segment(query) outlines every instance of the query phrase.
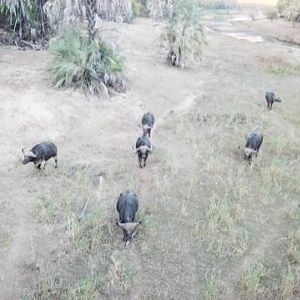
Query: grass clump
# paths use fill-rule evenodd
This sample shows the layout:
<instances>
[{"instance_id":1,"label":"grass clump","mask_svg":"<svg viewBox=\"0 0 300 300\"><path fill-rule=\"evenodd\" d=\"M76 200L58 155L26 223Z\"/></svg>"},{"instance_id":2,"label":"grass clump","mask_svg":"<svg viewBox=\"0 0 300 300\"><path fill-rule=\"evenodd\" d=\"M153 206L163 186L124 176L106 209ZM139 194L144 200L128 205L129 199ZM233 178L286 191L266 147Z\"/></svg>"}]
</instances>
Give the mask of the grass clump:
<instances>
[{"instance_id":1,"label":"grass clump","mask_svg":"<svg viewBox=\"0 0 300 300\"><path fill-rule=\"evenodd\" d=\"M277 75L300 75L300 65L285 65L273 64L269 64L265 69L266 72L269 73Z\"/></svg>"},{"instance_id":2,"label":"grass clump","mask_svg":"<svg viewBox=\"0 0 300 300\"><path fill-rule=\"evenodd\" d=\"M213 250L218 257L232 255L243 255L247 250L249 246L248 241L249 240L247 230L240 224L240 217L237 218L236 213L233 206L232 201L228 195L224 197L220 197L216 195L210 199L210 203L207 212L207 217L208 221L206 230L209 237L209 245L208 249L209 251Z\"/></svg>"},{"instance_id":3,"label":"grass clump","mask_svg":"<svg viewBox=\"0 0 300 300\"><path fill-rule=\"evenodd\" d=\"M131 287L133 278L135 274L135 271L133 267L130 262L129 257L123 253L117 250L112 253L112 254L110 258L111 262L111 264L109 272L109 276L110 284L113 286L118 285L123 287L123 289L127 290Z\"/></svg>"},{"instance_id":4,"label":"grass clump","mask_svg":"<svg viewBox=\"0 0 300 300\"><path fill-rule=\"evenodd\" d=\"M220 289L218 285L217 284L216 280L212 277L206 281L205 290L205 300L217 300L221 298L220 295Z\"/></svg>"},{"instance_id":5,"label":"grass clump","mask_svg":"<svg viewBox=\"0 0 300 300\"><path fill-rule=\"evenodd\" d=\"M297 240L293 238L290 242L288 246L287 256L290 264L299 264L300 262L300 247L299 242L295 241Z\"/></svg>"},{"instance_id":6,"label":"grass clump","mask_svg":"<svg viewBox=\"0 0 300 300\"><path fill-rule=\"evenodd\" d=\"M289 265L287 269L283 275L281 284L281 288L282 298L285 299L292 299L294 292L296 289L300 279L299 272L300 271L290 265Z\"/></svg>"},{"instance_id":7,"label":"grass clump","mask_svg":"<svg viewBox=\"0 0 300 300\"><path fill-rule=\"evenodd\" d=\"M66 288L62 286L62 283L58 275L53 273L50 273L46 275L45 280L38 282L37 286L33 294L31 296L29 292L27 295L23 296L28 299L30 298L36 300L57 299L68 299L68 292Z\"/></svg>"},{"instance_id":8,"label":"grass clump","mask_svg":"<svg viewBox=\"0 0 300 300\"><path fill-rule=\"evenodd\" d=\"M3 247L8 246L10 244L11 238L11 237L7 230L5 230L0 224L0 245Z\"/></svg>"},{"instance_id":9,"label":"grass clump","mask_svg":"<svg viewBox=\"0 0 300 300\"><path fill-rule=\"evenodd\" d=\"M242 277L240 284L240 290L242 298L243 299L257 299L258 295L261 293L263 288L262 283L263 278L265 277L267 273L267 269L265 265L263 263L259 262L259 263L255 265L250 267Z\"/></svg>"},{"instance_id":10,"label":"grass clump","mask_svg":"<svg viewBox=\"0 0 300 300\"><path fill-rule=\"evenodd\" d=\"M81 278L75 283L70 283L58 273L55 273L43 270L43 279L38 282L34 292L28 291L24 295L24 299L44 300L55 299L83 299L81 300L95 299L99 298L102 283L100 281L101 276L96 276L96 274L86 274L86 277Z\"/></svg>"},{"instance_id":11,"label":"grass clump","mask_svg":"<svg viewBox=\"0 0 300 300\"><path fill-rule=\"evenodd\" d=\"M122 91L124 87L123 82L120 77L123 67L123 62L121 58L115 54L113 50L102 40L92 40L85 34L74 28L69 27L64 29L60 36L54 39L50 45L50 52L53 58L49 69L51 73L55 87L68 87L79 88L89 93L96 94L103 92L107 92L111 89L118 91Z\"/></svg>"},{"instance_id":12,"label":"grass clump","mask_svg":"<svg viewBox=\"0 0 300 300\"><path fill-rule=\"evenodd\" d=\"M69 170L60 170L61 173L57 176L56 181L55 189L45 189L37 195L35 210L36 215L39 222L51 225L61 223L66 224L68 229L71 231L76 225L77 220L84 205L88 199L92 199L94 195L91 191L93 187L92 172L93 172L89 166L82 166L78 167L74 167L68 171Z\"/></svg>"}]
</instances>

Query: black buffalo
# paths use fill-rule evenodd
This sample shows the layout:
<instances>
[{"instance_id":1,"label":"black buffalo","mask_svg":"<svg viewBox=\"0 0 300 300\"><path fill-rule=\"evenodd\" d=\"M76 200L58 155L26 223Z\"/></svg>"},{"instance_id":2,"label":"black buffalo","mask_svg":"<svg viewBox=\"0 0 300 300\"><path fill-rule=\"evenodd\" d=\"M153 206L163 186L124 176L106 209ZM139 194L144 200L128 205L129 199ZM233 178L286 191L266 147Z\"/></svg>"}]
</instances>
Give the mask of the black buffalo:
<instances>
[{"instance_id":1,"label":"black buffalo","mask_svg":"<svg viewBox=\"0 0 300 300\"><path fill-rule=\"evenodd\" d=\"M137 139L136 144L133 148L138 155L138 157L140 168L142 168L146 166L146 163L149 153L151 153L153 149L153 146L150 141L148 137L146 132L144 132L142 136L141 136Z\"/></svg>"},{"instance_id":2,"label":"black buffalo","mask_svg":"<svg viewBox=\"0 0 300 300\"><path fill-rule=\"evenodd\" d=\"M142 118L142 123L143 131L148 134L149 138L151 135L151 131L153 128L155 119L154 118L154 114L150 112L144 114Z\"/></svg>"},{"instance_id":3,"label":"black buffalo","mask_svg":"<svg viewBox=\"0 0 300 300\"><path fill-rule=\"evenodd\" d=\"M267 91L265 95L265 96L267 103L267 107L270 111L271 110L274 103L275 102L280 102L278 103L282 102L281 98L275 95L275 93L271 91Z\"/></svg>"},{"instance_id":4,"label":"black buffalo","mask_svg":"<svg viewBox=\"0 0 300 300\"><path fill-rule=\"evenodd\" d=\"M142 222L136 222L135 220L135 216L138 209L138 200L136 194L132 192L128 191L127 191L120 194L117 203L117 210L119 214L119 220L117 221L117 225L121 228L122 228L124 236L125 246L127 246L132 239L136 233L137 226Z\"/></svg>"},{"instance_id":5,"label":"black buffalo","mask_svg":"<svg viewBox=\"0 0 300 300\"><path fill-rule=\"evenodd\" d=\"M253 131L246 137L246 143L244 151L244 157L250 162L251 162L253 154L257 155L262 144L263 140L263 135L260 133Z\"/></svg>"},{"instance_id":6,"label":"black buffalo","mask_svg":"<svg viewBox=\"0 0 300 300\"><path fill-rule=\"evenodd\" d=\"M26 164L30 162L34 163L35 167L39 169L45 168L46 160L47 162L50 158L54 158L55 162L55 168L57 168L57 149L56 145L51 142L43 142L41 143L36 145L29 151L25 151L24 147L22 150L23 154L22 164Z\"/></svg>"}]
</instances>

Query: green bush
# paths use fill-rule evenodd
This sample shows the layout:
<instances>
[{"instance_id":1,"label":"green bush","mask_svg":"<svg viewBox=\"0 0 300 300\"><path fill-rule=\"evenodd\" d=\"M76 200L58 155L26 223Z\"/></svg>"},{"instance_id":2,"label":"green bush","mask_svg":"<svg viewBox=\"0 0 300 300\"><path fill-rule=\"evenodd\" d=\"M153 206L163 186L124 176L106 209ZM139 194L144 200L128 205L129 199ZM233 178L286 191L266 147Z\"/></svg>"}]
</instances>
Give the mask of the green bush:
<instances>
[{"instance_id":1,"label":"green bush","mask_svg":"<svg viewBox=\"0 0 300 300\"><path fill-rule=\"evenodd\" d=\"M39 0L0 0L0 14L6 16L14 32L18 32L19 38L28 40L30 39L34 40L43 38L47 36L49 29L47 21L47 17Z\"/></svg>"},{"instance_id":2,"label":"green bush","mask_svg":"<svg viewBox=\"0 0 300 300\"><path fill-rule=\"evenodd\" d=\"M225 0L202 0L201 2L203 7L206 9L213 9L218 10L231 9L237 6L237 2L233 0L229 0L223 1Z\"/></svg>"},{"instance_id":3,"label":"green bush","mask_svg":"<svg viewBox=\"0 0 300 300\"><path fill-rule=\"evenodd\" d=\"M195 0L179 0L168 7L168 22L161 36L162 45L168 52L168 61L171 65L176 66L183 67L191 62L201 58L202 51L202 45L205 40L204 35L203 27L201 23L201 8L199 2Z\"/></svg>"},{"instance_id":4,"label":"green bush","mask_svg":"<svg viewBox=\"0 0 300 300\"><path fill-rule=\"evenodd\" d=\"M278 10L276 9L271 9L267 11L266 16L266 17L272 21L278 18Z\"/></svg>"},{"instance_id":5,"label":"green bush","mask_svg":"<svg viewBox=\"0 0 300 300\"><path fill-rule=\"evenodd\" d=\"M123 90L123 82L119 77L123 68L123 62L106 43L101 40L96 40L90 41L89 37L78 30L73 28L66 28L59 37L55 38L50 44L49 50L53 58L51 65L49 69L53 77L55 87L69 87L80 88L89 93L95 94L112 89L119 91Z\"/></svg>"},{"instance_id":6,"label":"green bush","mask_svg":"<svg viewBox=\"0 0 300 300\"><path fill-rule=\"evenodd\" d=\"M146 6L146 1L144 0L133 0L132 2L132 6L133 16L136 17L146 17L148 16L148 12Z\"/></svg>"},{"instance_id":7,"label":"green bush","mask_svg":"<svg viewBox=\"0 0 300 300\"><path fill-rule=\"evenodd\" d=\"M296 21L300 21L300 0L279 0L277 4L278 12L279 10L280 15L286 18L292 22L292 24Z\"/></svg>"}]
</instances>

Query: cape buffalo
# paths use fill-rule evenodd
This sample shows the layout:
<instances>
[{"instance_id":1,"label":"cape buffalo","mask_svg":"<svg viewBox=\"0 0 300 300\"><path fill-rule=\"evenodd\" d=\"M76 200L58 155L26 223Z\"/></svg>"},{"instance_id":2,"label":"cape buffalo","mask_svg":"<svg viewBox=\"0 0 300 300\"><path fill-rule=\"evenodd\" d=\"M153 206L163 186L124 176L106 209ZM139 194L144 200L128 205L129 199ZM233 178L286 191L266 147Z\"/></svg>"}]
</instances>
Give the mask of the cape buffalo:
<instances>
[{"instance_id":1,"label":"cape buffalo","mask_svg":"<svg viewBox=\"0 0 300 300\"><path fill-rule=\"evenodd\" d=\"M138 200L136 194L132 192L128 191L127 191L120 194L117 203L117 210L119 214L119 220L117 221L117 225L121 228L122 228L124 236L125 246L127 246L135 235L137 227L141 222L136 222L135 220L135 216L138 209Z\"/></svg>"},{"instance_id":2,"label":"cape buffalo","mask_svg":"<svg viewBox=\"0 0 300 300\"><path fill-rule=\"evenodd\" d=\"M154 123L154 114L149 112L145 114L144 114L142 118L142 123L143 131L147 133L150 138L151 135L151 130L153 129Z\"/></svg>"},{"instance_id":3,"label":"cape buffalo","mask_svg":"<svg viewBox=\"0 0 300 300\"><path fill-rule=\"evenodd\" d=\"M246 143L244 151L245 160L246 158L250 163L252 159L252 155L255 154L257 157L257 154L260 148L263 141L263 136L262 134L255 131L252 131L246 138Z\"/></svg>"},{"instance_id":4,"label":"cape buffalo","mask_svg":"<svg viewBox=\"0 0 300 300\"><path fill-rule=\"evenodd\" d=\"M140 168L142 168L146 166L146 161L148 157L148 154L152 152L153 148L153 146L150 141L148 137L146 132L144 132L143 135L138 138L135 146L133 146L134 151L138 154L138 157Z\"/></svg>"},{"instance_id":5,"label":"cape buffalo","mask_svg":"<svg viewBox=\"0 0 300 300\"><path fill-rule=\"evenodd\" d=\"M30 163L28 162L33 162L36 168L40 169L45 168L46 161L53 157L55 161L55 168L57 168L57 149L56 145L51 142L42 142L42 143L35 145L31 150L27 151L26 152L24 148L22 149L23 155L22 163L25 164Z\"/></svg>"},{"instance_id":6,"label":"cape buffalo","mask_svg":"<svg viewBox=\"0 0 300 300\"><path fill-rule=\"evenodd\" d=\"M278 103L282 102L281 98L275 95L275 93L271 91L267 91L265 95L265 96L267 103L267 107L270 111L271 110L274 102L280 102Z\"/></svg>"}]
</instances>

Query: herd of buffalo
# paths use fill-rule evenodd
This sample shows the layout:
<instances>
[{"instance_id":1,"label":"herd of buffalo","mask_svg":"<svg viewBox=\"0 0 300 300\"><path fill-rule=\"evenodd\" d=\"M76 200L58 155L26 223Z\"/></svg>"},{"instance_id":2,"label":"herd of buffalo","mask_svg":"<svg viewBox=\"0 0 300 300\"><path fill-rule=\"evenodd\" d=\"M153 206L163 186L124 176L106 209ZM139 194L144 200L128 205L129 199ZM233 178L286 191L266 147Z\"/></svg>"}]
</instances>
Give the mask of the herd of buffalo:
<instances>
[{"instance_id":1,"label":"herd of buffalo","mask_svg":"<svg viewBox=\"0 0 300 300\"><path fill-rule=\"evenodd\" d=\"M119 218L117 224L123 231L125 246L127 246L135 235L137 231L137 227L141 222L135 220L135 216L138 209L138 202L137 195L129 190L119 195L116 208L119 214ZM154 121L155 121L153 113L149 112L143 115L141 125L143 133L137 140L135 145L133 148L138 157L139 164L140 168L145 167L148 156L148 154L152 152L153 146L150 140L152 130L154 126ZM51 158L53 158L55 162L55 168L57 168L57 148L55 144L51 142L43 142L36 145L30 150L26 152L24 148L22 149L23 155L22 163L25 164L31 162L39 169L44 169L47 161ZM246 144L244 150L244 158L251 164L253 154L257 155L262 144L263 140L263 136L256 128L250 132L246 138ZM270 111L273 106L274 102L281 102L280 97L277 97L273 91L267 91L265 95L267 103L267 107Z\"/></svg>"}]
</instances>

